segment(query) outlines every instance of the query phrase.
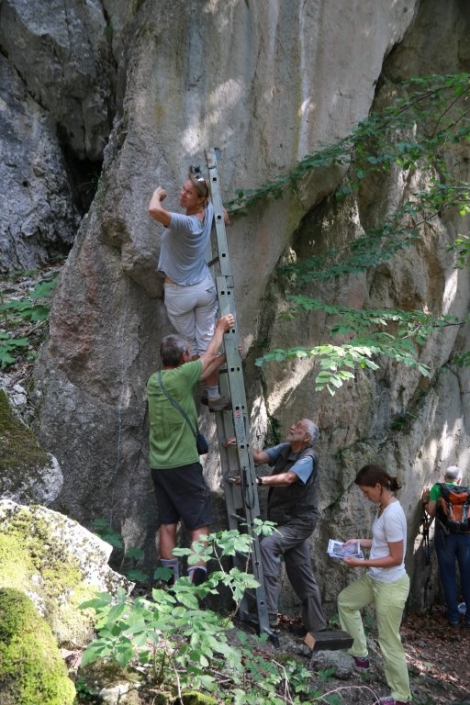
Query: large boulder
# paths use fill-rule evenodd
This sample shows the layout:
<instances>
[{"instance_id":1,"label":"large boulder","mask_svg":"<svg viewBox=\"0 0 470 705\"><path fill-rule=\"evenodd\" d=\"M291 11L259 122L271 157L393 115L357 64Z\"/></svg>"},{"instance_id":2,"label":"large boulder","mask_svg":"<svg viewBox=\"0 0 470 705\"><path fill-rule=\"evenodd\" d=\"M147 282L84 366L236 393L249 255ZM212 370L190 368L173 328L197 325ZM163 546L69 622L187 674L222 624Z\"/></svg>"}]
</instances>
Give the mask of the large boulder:
<instances>
[{"instance_id":1,"label":"large boulder","mask_svg":"<svg viewBox=\"0 0 470 705\"><path fill-rule=\"evenodd\" d=\"M56 455L68 474L59 501L75 517L86 523L112 502L112 516L129 543L151 548L157 523L148 463L145 383L158 364L157 353L160 337L170 330L161 298L161 285L156 268L161 231L148 216L147 205L157 181L169 187L168 208L175 208L177 190L191 163L204 162L204 148L221 147L220 176L224 197L239 187L255 187L288 169L319 144L345 136L354 124L368 114L385 55L404 35L413 20L416 3L367 2L361 11L327 2L313 7L297 0L287 8L284 2L227 4L195 12L192 4L179 0L170 6L156 2L143 3L135 19L129 44L125 96L107 148L99 192L81 228L58 285L50 321L50 340L43 350L35 372L39 437ZM247 219L237 218L228 233L241 335L248 347L258 341L261 308L276 316L275 305L265 306L264 298L276 265L304 214L337 185L343 173L338 168L320 178L311 179L301 193L275 202L264 201ZM216 445L204 463L216 502L217 527L225 525L219 457ZM248 397L260 411L259 425L264 426L267 398L261 398L258 372L256 383L249 379ZM211 441L215 441L215 427L206 413L200 421ZM350 39L361 35L361 43ZM278 407L271 412L283 416Z\"/></svg>"},{"instance_id":2,"label":"large boulder","mask_svg":"<svg viewBox=\"0 0 470 705\"><path fill-rule=\"evenodd\" d=\"M85 647L93 636L93 615L87 611L79 610L79 605L99 592L109 592L113 594L120 588L129 591L134 585L106 565L113 547L63 515L40 506L25 507L8 500L0 500L0 587L22 591L32 600L38 613L47 621L58 643L72 647Z\"/></svg>"}]
</instances>

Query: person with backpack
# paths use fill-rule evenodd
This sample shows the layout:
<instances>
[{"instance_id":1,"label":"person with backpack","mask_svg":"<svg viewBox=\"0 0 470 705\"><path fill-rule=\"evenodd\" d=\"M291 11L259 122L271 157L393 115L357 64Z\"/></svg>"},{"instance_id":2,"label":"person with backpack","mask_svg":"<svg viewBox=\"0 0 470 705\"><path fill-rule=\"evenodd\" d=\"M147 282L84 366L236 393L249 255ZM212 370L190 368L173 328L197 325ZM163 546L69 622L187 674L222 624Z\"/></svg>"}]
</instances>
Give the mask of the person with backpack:
<instances>
[{"instance_id":1,"label":"person with backpack","mask_svg":"<svg viewBox=\"0 0 470 705\"><path fill-rule=\"evenodd\" d=\"M429 489L424 490L422 497L425 510L432 517L436 517L434 543L437 556L441 583L447 608L447 619L450 626L457 627L460 623L460 615L458 607L459 595L457 590L456 567L457 561L460 577L460 586L464 601L466 605L465 625L470 627L470 489L461 486L462 474L457 466L449 466L446 471L444 477L444 482L435 484Z\"/></svg>"}]
</instances>

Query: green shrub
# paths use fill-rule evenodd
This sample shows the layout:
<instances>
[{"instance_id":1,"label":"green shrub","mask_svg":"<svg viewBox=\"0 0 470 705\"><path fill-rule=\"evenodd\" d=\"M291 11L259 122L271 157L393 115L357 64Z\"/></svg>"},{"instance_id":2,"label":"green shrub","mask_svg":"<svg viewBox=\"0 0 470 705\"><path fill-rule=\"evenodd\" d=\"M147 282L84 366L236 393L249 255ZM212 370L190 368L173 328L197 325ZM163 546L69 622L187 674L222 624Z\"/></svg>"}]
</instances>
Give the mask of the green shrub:
<instances>
[{"instance_id":1,"label":"green shrub","mask_svg":"<svg viewBox=\"0 0 470 705\"><path fill-rule=\"evenodd\" d=\"M176 702L192 704L191 691L198 691L200 704L204 695L216 696L216 702L234 705L294 705L304 702L313 703L324 697L311 687L311 673L294 657L282 662L263 656L263 645L267 636L258 637L234 630L232 620L211 610L201 608L200 601L210 594L217 594L220 586L231 591L236 609L246 590L252 590L259 585L253 576L236 567L224 571L223 559L238 554L249 558L253 538L233 530L210 534L207 545L195 542L190 549L176 549L175 553L188 556L189 564L211 557L219 563L219 570L213 572L205 583L195 587L186 576L178 580L170 591L153 588L151 600L144 597L132 599L122 590L115 600L107 593L101 593L93 600L84 603L81 607L94 609L98 616L96 627L98 638L90 644L82 656L82 667L99 659L112 659L122 667L135 667L140 672L144 671L153 693L161 695L171 693ZM263 534L272 531L272 524L257 522L256 533Z\"/></svg>"}]
</instances>

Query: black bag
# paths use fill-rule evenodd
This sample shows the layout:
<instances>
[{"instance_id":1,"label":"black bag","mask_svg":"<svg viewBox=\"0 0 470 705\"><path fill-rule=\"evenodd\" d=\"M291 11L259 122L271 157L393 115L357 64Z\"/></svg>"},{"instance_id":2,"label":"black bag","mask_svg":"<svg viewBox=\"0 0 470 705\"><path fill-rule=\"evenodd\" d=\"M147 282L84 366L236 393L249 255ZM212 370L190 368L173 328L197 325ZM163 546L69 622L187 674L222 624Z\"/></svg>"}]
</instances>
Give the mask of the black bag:
<instances>
[{"instance_id":1,"label":"black bag","mask_svg":"<svg viewBox=\"0 0 470 705\"><path fill-rule=\"evenodd\" d=\"M437 509L436 513L439 520L448 531L452 533L470 533L470 489L466 487L461 487L457 485L449 485L445 483L439 483L440 489L440 496L437 503Z\"/></svg>"},{"instance_id":2,"label":"black bag","mask_svg":"<svg viewBox=\"0 0 470 705\"><path fill-rule=\"evenodd\" d=\"M199 432L196 437L196 444L199 455L203 455L207 454L209 450L209 446L207 441L203 434Z\"/></svg>"},{"instance_id":3,"label":"black bag","mask_svg":"<svg viewBox=\"0 0 470 705\"><path fill-rule=\"evenodd\" d=\"M195 430L187 415L175 400L169 395L164 386L161 377L161 371L158 374L158 380L162 390L164 394L172 404L182 416L190 428L195 438L197 450L199 455L204 455L208 453L209 449L209 445L203 434Z\"/></svg>"}]
</instances>

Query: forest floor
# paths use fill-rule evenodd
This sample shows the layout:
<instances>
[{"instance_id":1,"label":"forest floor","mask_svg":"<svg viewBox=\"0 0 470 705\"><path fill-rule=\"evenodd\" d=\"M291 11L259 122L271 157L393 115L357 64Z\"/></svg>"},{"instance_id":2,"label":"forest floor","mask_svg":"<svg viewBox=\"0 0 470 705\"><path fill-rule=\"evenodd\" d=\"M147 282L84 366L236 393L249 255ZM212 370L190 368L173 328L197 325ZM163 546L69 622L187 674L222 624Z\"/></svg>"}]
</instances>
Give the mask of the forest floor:
<instances>
[{"instance_id":1,"label":"forest floor","mask_svg":"<svg viewBox=\"0 0 470 705\"><path fill-rule=\"evenodd\" d=\"M470 629L463 624L458 628L448 626L444 609L436 605L428 614L407 614L403 622L401 632L409 670L414 705L443 705L449 703L456 705L470 705ZM324 694L336 692L345 705L373 703L377 696L391 695L384 677L383 666L374 626L372 625L369 636L371 670L365 675L358 673L352 668L352 660L345 651L333 652L312 652L312 656L305 657L305 662L312 670L314 687ZM293 651L301 642L288 637L291 625L287 620L285 629L281 627L280 634L281 650ZM325 672L333 671L325 682Z\"/></svg>"},{"instance_id":2,"label":"forest floor","mask_svg":"<svg viewBox=\"0 0 470 705\"><path fill-rule=\"evenodd\" d=\"M462 625L457 628L448 627L443 608L434 607L431 614L408 614L403 621L401 632L409 670L413 705L470 705L470 629ZM373 624L368 635L369 654L371 667L367 674L358 673L354 668L352 658L344 651L314 651L307 655L300 655L303 639L293 634L299 632L300 620L280 616L279 646L269 642L253 645L253 653L261 656L268 661L282 665L293 657L311 672L310 685L313 693L311 702L340 705L373 705L378 698L391 695L385 680L382 661ZM155 705L156 692L151 685L142 685L139 689L138 703L142 705ZM228 642L235 646L239 644L238 631L252 632L251 628L235 620L235 627L228 635ZM80 652L73 654L74 663L67 661L68 666L75 670L80 662ZM93 698L80 700L81 705L95 705L102 700ZM285 703L289 705L293 701L286 696ZM231 692L227 691L225 697Z\"/></svg>"},{"instance_id":3,"label":"forest floor","mask_svg":"<svg viewBox=\"0 0 470 705\"><path fill-rule=\"evenodd\" d=\"M429 614L406 614L402 627L402 635L410 673L414 705L443 705L448 702L457 705L470 705L470 628L463 626L455 628L448 627L443 608L437 605ZM372 704L376 698L390 694L384 679L382 661L372 625L369 638L371 646L371 670L366 677L354 671L351 658L344 651L334 652L313 652L311 656L300 657L312 672L312 683L315 689L325 694L336 692L343 705ZM34 412L27 395L30 384L35 354L48 326L41 320L37 322L14 310L14 336L27 338L29 345L21 350L14 364L0 368L0 384L7 392L26 422L33 416ZM280 617L280 647L276 649L271 643L265 646L267 657L277 660L279 654L298 655L303 640L292 636L292 629L297 626L294 620ZM24 297L39 280L28 274L0 281L0 303ZM58 273L60 267L51 267L41 274L39 281L48 281ZM0 319L0 333L11 332L11 316L4 313L3 327Z\"/></svg>"}]
</instances>

